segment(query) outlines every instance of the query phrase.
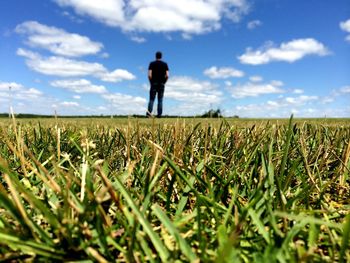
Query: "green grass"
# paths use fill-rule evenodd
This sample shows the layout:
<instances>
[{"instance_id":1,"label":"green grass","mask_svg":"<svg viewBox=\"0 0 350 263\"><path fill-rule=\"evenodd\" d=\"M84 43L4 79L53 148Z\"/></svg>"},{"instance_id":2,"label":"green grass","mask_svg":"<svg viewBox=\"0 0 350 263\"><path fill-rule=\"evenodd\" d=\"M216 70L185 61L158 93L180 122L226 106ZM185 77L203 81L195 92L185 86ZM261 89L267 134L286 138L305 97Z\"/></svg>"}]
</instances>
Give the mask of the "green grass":
<instances>
[{"instance_id":1,"label":"green grass","mask_svg":"<svg viewBox=\"0 0 350 263\"><path fill-rule=\"evenodd\" d=\"M345 262L349 262L350 204L349 178L350 162L350 121L346 119L283 120L187 119L95 119L0 120L0 261L7 260L45 262L51 261L90 262L165 262Z\"/></svg>"}]
</instances>

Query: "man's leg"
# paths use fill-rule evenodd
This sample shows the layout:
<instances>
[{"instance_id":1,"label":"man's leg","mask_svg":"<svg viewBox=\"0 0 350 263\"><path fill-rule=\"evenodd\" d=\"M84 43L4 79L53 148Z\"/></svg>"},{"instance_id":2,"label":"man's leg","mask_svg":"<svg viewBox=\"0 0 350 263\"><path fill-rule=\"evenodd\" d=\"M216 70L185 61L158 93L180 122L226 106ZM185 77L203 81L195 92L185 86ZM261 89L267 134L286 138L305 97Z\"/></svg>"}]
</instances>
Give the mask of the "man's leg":
<instances>
[{"instance_id":1,"label":"man's leg","mask_svg":"<svg viewBox=\"0 0 350 263\"><path fill-rule=\"evenodd\" d=\"M146 114L147 116L151 116L152 110L153 110L153 106L156 94L156 87L153 85L151 85L150 91L150 95L148 107L148 110Z\"/></svg>"},{"instance_id":2,"label":"man's leg","mask_svg":"<svg viewBox=\"0 0 350 263\"><path fill-rule=\"evenodd\" d=\"M164 84L160 84L158 87L158 91L157 89L158 95L158 102L157 113L157 117L161 117L162 115L163 104L164 88Z\"/></svg>"}]
</instances>

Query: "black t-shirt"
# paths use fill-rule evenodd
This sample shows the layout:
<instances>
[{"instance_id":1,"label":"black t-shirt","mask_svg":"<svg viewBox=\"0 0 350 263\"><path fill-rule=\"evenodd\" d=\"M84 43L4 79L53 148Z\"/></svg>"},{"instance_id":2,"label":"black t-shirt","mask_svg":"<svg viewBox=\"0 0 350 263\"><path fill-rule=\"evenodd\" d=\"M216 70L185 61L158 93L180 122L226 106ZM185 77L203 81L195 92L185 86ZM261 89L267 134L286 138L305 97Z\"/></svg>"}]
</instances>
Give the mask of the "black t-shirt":
<instances>
[{"instance_id":1,"label":"black t-shirt","mask_svg":"<svg viewBox=\"0 0 350 263\"><path fill-rule=\"evenodd\" d=\"M167 63L164 62L160 60L156 60L156 61L151 62L148 69L151 70L152 70L152 75L151 82L154 83L165 83L167 79L166 76L166 71L170 70L169 69Z\"/></svg>"}]
</instances>

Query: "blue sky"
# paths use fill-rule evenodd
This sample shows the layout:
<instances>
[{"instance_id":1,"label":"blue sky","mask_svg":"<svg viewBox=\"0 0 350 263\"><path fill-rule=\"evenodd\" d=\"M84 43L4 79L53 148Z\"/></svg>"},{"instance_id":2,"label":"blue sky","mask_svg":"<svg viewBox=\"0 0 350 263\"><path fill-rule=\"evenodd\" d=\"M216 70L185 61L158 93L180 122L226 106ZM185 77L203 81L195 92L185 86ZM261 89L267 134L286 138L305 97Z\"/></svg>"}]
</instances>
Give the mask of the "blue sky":
<instances>
[{"instance_id":1,"label":"blue sky","mask_svg":"<svg viewBox=\"0 0 350 263\"><path fill-rule=\"evenodd\" d=\"M149 89L147 77L147 68L156 51L160 50L170 69L170 78L165 89L164 114L173 115L186 115L201 114L211 108L220 108L225 116L256 117L288 117L292 112L297 117L350 117L350 0L179 0L175 1L161 0L106 0L102 1L84 0L3 0L0 5L0 112L8 112L11 104L16 113L27 113L73 115L145 114Z\"/></svg>"}]
</instances>

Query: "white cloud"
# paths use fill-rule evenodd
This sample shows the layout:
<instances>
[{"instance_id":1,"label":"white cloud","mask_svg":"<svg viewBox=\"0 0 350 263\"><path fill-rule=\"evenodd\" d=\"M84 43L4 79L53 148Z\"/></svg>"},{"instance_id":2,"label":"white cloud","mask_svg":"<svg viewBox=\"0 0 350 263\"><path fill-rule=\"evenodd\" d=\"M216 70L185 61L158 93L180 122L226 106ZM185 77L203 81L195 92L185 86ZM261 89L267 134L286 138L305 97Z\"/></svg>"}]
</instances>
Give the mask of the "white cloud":
<instances>
[{"instance_id":1,"label":"white cloud","mask_svg":"<svg viewBox=\"0 0 350 263\"><path fill-rule=\"evenodd\" d=\"M124 4L124 0L104 0L103 2L82 0L53 0L61 6L66 7L73 7L76 12L81 15L85 15L90 16L97 20L110 26L117 26L124 22L125 18L124 17L124 10L123 12Z\"/></svg>"},{"instance_id":2,"label":"white cloud","mask_svg":"<svg viewBox=\"0 0 350 263\"><path fill-rule=\"evenodd\" d=\"M53 98L48 96L38 89L33 87L26 87L26 86L16 82L0 82L0 112L8 112L10 105L11 105L15 113L32 113L45 114L49 112L48 108L52 109L51 106L47 106L52 104ZM9 90L8 86L11 86L11 93Z\"/></svg>"},{"instance_id":3,"label":"white cloud","mask_svg":"<svg viewBox=\"0 0 350 263\"><path fill-rule=\"evenodd\" d=\"M179 0L175 1L153 0L131 0L127 1L121 0L106 0L102 2L79 0L55 0L61 7L72 7L78 14L89 16L109 26L118 27L125 31L170 32L178 31L179 32L193 34L199 34L219 29L221 26L221 20L225 18L229 19L234 22L240 21L241 17L248 13L249 9L249 5L248 0Z\"/></svg>"},{"instance_id":4,"label":"white cloud","mask_svg":"<svg viewBox=\"0 0 350 263\"><path fill-rule=\"evenodd\" d=\"M60 105L67 107L78 107L80 106L79 103L70 101L63 101L65 102L61 102Z\"/></svg>"},{"instance_id":5,"label":"white cloud","mask_svg":"<svg viewBox=\"0 0 350 263\"><path fill-rule=\"evenodd\" d=\"M345 86L341 88L340 91L342 93L349 93L350 95L350 86Z\"/></svg>"},{"instance_id":6,"label":"white cloud","mask_svg":"<svg viewBox=\"0 0 350 263\"><path fill-rule=\"evenodd\" d=\"M263 78L260 76L252 76L248 79L252 82L259 82L263 81Z\"/></svg>"},{"instance_id":7,"label":"white cloud","mask_svg":"<svg viewBox=\"0 0 350 263\"><path fill-rule=\"evenodd\" d=\"M40 59L40 55L39 54L25 49L20 48L18 49L17 50L17 55L25 57L28 59L33 60L38 60Z\"/></svg>"},{"instance_id":8,"label":"white cloud","mask_svg":"<svg viewBox=\"0 0 350 263\"><path fill-rule=\"evenodd\" d=\"M350 19L349 19L345 21L340 23L340 28L344 31L348 33L350 33L350 24ZM348 35L347 35L346 39L349 43L350 41L350 34Z\"/></svg>"},{"instance_id":9,"label":"white cloud","mask_svg":"<svg viewBox=\"0 0 350 263\"><path fill-rule=\"evenodd\" d=\"M181 35L184 40L192 40L193 38L194 37L190 34L186 33L182 33L182 35ZM170 36L169 39L170 40L171 40Z\"/></svg>"},{"instance_id":10,"label":"white cloud","mask_svg":"<svg viewBox=\"0 0 350 263\"><path fill-rule=\"evenodd\" d=\"M328 49L321 43L314 39L310 38L304 39L297 39L286 43L282 43L279 47L272 47L269 45L265 47L259 49L255 51L250 48L247 49L245 54L238 57L241 63L246 64L256 65L265 64L275 61L283 61L291 63L301 59L308 55L313 55L324 56L330 53L329 52Z\"/></svg>"},{"instance_id":11,"label":"white cloud","mask_svg":"<svg viewBox=\"0 0 350 263\"><path fill-rule=\"evenodd\" d=\"M104 86L100 86L94 85L88 80L84 79L80 79L78 80L58 80L50 82L50 86L66 89L72 92L79 93L95 93L100 94L108 92Z\"/></svg>"},{"instance_id":12,"label":"white cloud","mask_svg":"<svg viewBox=\"0 0 350 263\"><path fill-rule=\"evenodd\" d=\"M291 107L300 107L314 102L319 100L319 97L317 96L301 95L292 97L290 96L281 98L275 101L270 101L267 103L271 106L274 106L276 110L279 108L286 107L290 108Z\"/></svg>"},{"instance_id":13,"label":"white cloud","mask_svg":"<svg viewBox=\"0 0 350 263\"><path fill-rule=\"evenodd\" d=\"M108 71L102 64L70 59L62 57L53 56L49 57L43 57L36 53L19 48L21 49L16 50L18 55L27 58L26 63L29 68L35 71L46 75L50 75L62 77L70 77L89 76L93 76L100 79L104 81L113 82L118 82L124 80L131 80L135 78L133 74L125 70L121 69L117 69L111 72Z\"/></svg>"},{"instance_id":14,"label":"white cloud","mask_svg":"<svg viewBox=\"0 0 350 263\"><path fill-rule=\"evenodd\" d=\"M102 43L92 41L87 37L76 34L69 33L61 29L54 27L50 27L46 25L41 24L35 21L27 21L23 23L18 25L15 30L18 33L23 34L28 36L26 43L32 47L45 49L57 55L72 57L78 57L86 55L95 54L99 53L103 47Z\"/></svg>"},{"instance_id":15,"label":"white cloud","mask_svg":"<svg viewBox=\"0 0 350 263\"><path fill-rule=\"evenodd\" d=\"M321 101L322 104L327 104L331 103L335 101L335 97L333 96L326 96L328 97L324 97Z\"/></svg>"},{"instance_id":16,"label":"white cloud","mask_svg":"<svg viewBox=\"0 0 350 263\"><path fill-rule=\"evenodd\" d=\"M322 107L318 108L321 105L316 105L315 102L319 101L319 96L311 96L301 95L301 96L281 98L276 100L269 100L266 102L256 104L238 105L234 107L235 108L230 111L230 115L236 115L244 117L288 117L292 114L297 114L300 116L315 117L324 116ZM315 106L317 109L316 111Z\"/></svg>"},{"instance_id":17,"label":"white cloud","mask_svg":"<svg viewBox=\"0 0 350 263\"><path fill-rule=\"evenodd\" d=\"M304 93L304 90L300 89L294 89L293 92L295 94L300 94Z\"/></svg>"},{"instance_id":18,"label":"white cloud","mask_svg":"<svg viewBox=\"0 0 350 263\"><path fill-rule=\"evenodd\" d=\"M73 98L79 100L81 99L81 96L79 95L74 95Z\"/></svg>"},{"instance_id":19,"label":"white cloud","mask_svg":"<svg viewBox=\"0 0 350 263\"><path fill-rule=\"evenodd\" d=\"M350 33L350 19L349 19L345 21L340 23L340 28L346 32Z\"/></svg>"},{"instance_id":20,"label":"white cloud","mask_svg":"<svg viewBox=\"0 0 350 263\"><path fill-rule=\"evenodd\" d=\"M54 114L54 107L56 107L60 104L59 100L47 94L46 94L35 88L28 88L23 85L16 83L21 87L12 92L11 97L11 102L10 101L8 92L4 93L4 95L0 89L0 101L4 102L0 104L0 112L8 112L10 103L13 109L14 113L20 113L43 114ZM66 107L61 107L60 109L64 110L68 113L70 109ZM4 84L0 82L0 87Z\"/></svg>"},{"instance_id":21,"label":"white cloud","mask_svg":"<svg viewBox=\"0 0 350 263\"><path fill-rule=\"evenodd\" d=\"M113 108L119 114L144 114L146 111L146 104L147 102L145 98L118 93L110 93L106 94L103 94L102 97L110 103Z\"/></svg>"},{"instance_id":22,"label":"white cloud","mask_svg":"<svg viewBox=\"0 0 350 263\"><path fill-rule=\"evenodd\" d=\"M67 17L73 22L80 24L82 24L84 21L81 19L76 17L67 11L63 11L61 14L63 15L61 16Z\"/></svg>"},{"instance_id":23,"label":"white cloud","mask_svg":"<svg viewBox=\"0 0 350 263\"><path fill-rule=\"evenodd\" d=\"M187 8L188 3L178 3L185 1L181 0L179 1L162 1L162 3L167 3L159 6L155 5L150 5L145 1L139 1L141 2L146 2L136 8L138 8L131 22L127 25L130 30L136 29L148 32L160 32L179 31L198 34L212 31L220 28L219 22L220 18L218 12L215 10L210 10L210 6L201 1L190 1L196 5L200 5L195 7L196 9L190 7L191 5Z\"/></svg>"},{"instance_id":24,"label":"white cloud","mask_svg":"<svg viewBox=\"0 0 350 263\"><path fill-rule=\"evenodd\" d=\"M280 81L272 81L269 83L260 83L248 82L242 85L240 84L234 86L232 85L228 85L227 87L228 89L231 93L232 97L237 99L241 98L250 97L256 97L261 95L270 94L280 94L286 92L281 88L284 84Z\"/></svg>"},{"instance_id":25,"label":"white cloud","mask_svg":"<svg viewBox=\"0 0 350 263\"><path fill-rule=\"evenodd\" d=\"M167 98L171 98L179 101L183 101L191 103L205 104L209 104L218 103L222 100L222 93L218 89L216 85L210 82L206 81L201 81L194 79L190 77L182 77L176 76L171 78L167 84L166 89L166 94Z\"/></svg>"},{"instance_id":26,"label":"white cloud","mask_svg":"<svg viewBox=\"0 0 350 263\"><path fill-rule=\"evenodd\" d=\"M0 97L4 100L9 100L11 95L13 100L24 100L28 101L33 100L40 98L43 94L42 92L35 88L29 88L25 87L21 84L14 82L0 82Z\"/></svg>"},{"instance_id":27,"label":"white cloud","mask_svg":"<svg viewBox=\"0 0 350 263\"><path fill-rule=\"evenodd\" d=\"M102 58L109 58L110 55L106 52L103 53L99 56Z\"/></svg>"},{"instance_id":28,"label":"white cloud","mask_svg":"<svg viewBox=\"0 0 350 263\"><path fill-rule=\"evenodd\" d=\"M29 59L26 62L27 66L31 69L46 75L51 75L63 77L84 76L91 75L95 75L98 73L104 72L107 70L100 64L68 59L67 58L52 56L53 57L44 58L40 56L35 57L25 56ZM18 55L23 56L23 52L19 49Z\"/></svg>"},{"instance_id":29,"label":"white cloud","mask_svg":"<svg viewBox=\"0 0 350 263\"><path fill-rule=\"evenodd\" d=\"M101 81L102 80L108 82L117 82L123 80L131 80L135 79L135 76L131 73L126 70L121 69L117 69L111 72L108 72L100 74Z\"/></svg>"},{"instance_id":30,"label":"white cloud","mask_svg":"<svg viewBox=\"0 0 350 263\"><path fill-rule=\"evenodd\" d=\"M8 91L9 93L10 89L13 91L19 90L23 89L23 86L22 85L15 82L0 82L0 91Z\"/></svg>"},{"instance_id":31,"label":"white cloud","mask_svg":"<svg viewBox=\"0 0 350 263\"><path fill-rule=\"evenodd\" d=\"M103 106L99 106L97 109L100 111L107 111L108 110L107 107Z\"/></svg>"},{"instance_id":32,"label":"white cloud","mask_svg":"<svg viewBox=\"0 0 350 263\"><path fill-rule=\"evenodd\" d=\"M23 99L26 99L37 98L43 94L42 92L34 88L29 88L29 89L22 91Z\"/></svg>"},{"instance_id":33,"label":"white cloud","mask_svg":"<svg viewBox=\"0 0 350 263\"><path fill-rule=\"evenodd\" d=\"M286 97L282 102L282 103L290 105L303 105L308 102L318 100L318 96L313 96L301 95L297 97Z\"/></svg>"},{"instance_id":34,"label":"white cloud","mask_svg":"<svg viewBox=\"0 0 350 263\"><path fill-rule=\"evenodd\" d=\"M272 86L279 87L283 86L285 84L281 81L277 80L273 80L270 82Z\"/></svg>"},{"instance_id":35,"label":"white cloud","mask_svg":"<svg viewBox=\"0 0 350 263\"><path fill-rule=\"evenodd\" d=\"M247 28L251 30L252 30L262 25L262 22L259 20L254 20L247 23Z\"/></svg>"},{"instance_id":36,"label":"white cloud","mask_svg":"<svg viewBox=\"0 0 350 263\"><path fill-rule=\"evenodd\" d=\"M143 43L147 41L145 38L137 36L133 36L132 35L131 40L137 43Z\"/></svg>"},{"instance_id":37,"label":"white cloud","mask_svg":"<svg viewBox=\"0 0 350 263\"><path fill-rule=\"evenodd\" d=\"M244 76L244 72L241 71L230 67L225 67L217 68L216 66L212 66L204 71L204 74L209 77L213 79L224 79L234 77L242 77Z\"/></svg>"}]
</instances>

